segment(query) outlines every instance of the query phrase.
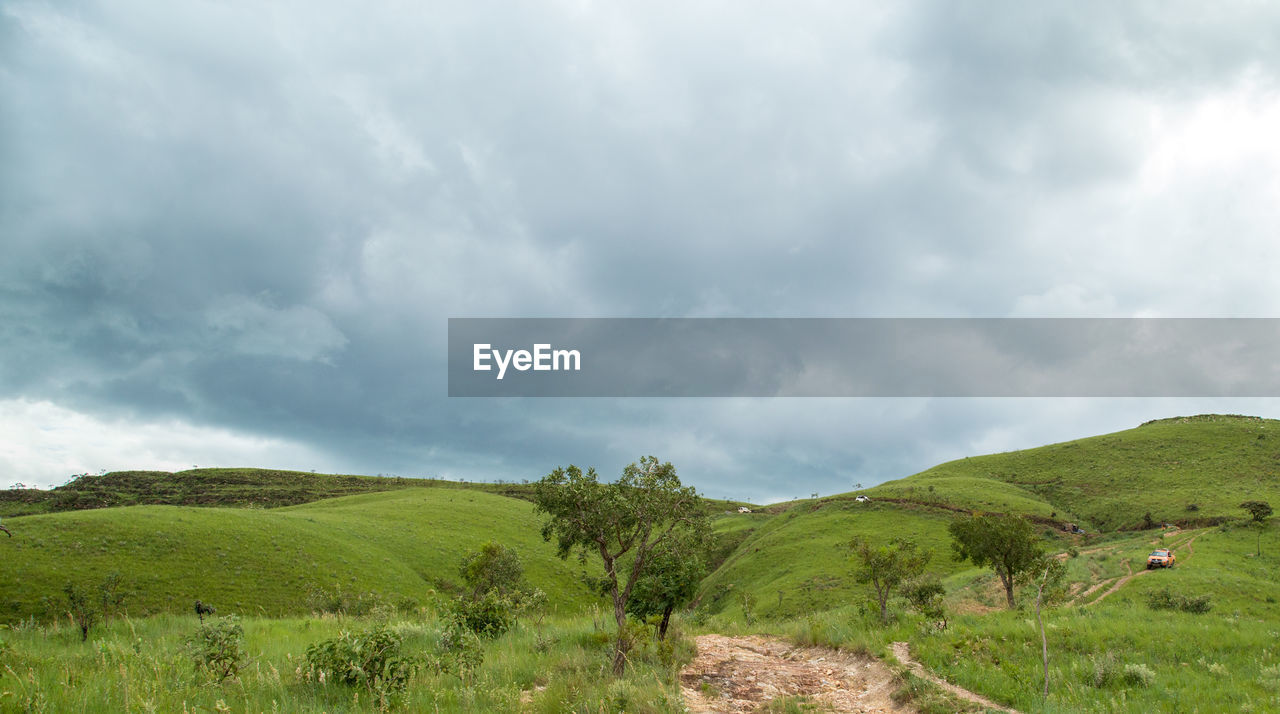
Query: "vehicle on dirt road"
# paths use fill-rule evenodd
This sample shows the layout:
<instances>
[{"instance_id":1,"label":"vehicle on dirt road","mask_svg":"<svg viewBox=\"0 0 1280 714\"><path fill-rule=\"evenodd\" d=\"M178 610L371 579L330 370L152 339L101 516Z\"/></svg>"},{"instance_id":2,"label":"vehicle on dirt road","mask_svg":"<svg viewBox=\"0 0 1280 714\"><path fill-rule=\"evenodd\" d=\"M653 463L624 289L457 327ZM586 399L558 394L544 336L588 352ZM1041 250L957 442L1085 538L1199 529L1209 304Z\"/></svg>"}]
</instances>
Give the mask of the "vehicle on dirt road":
<instances>
[{"instance_id":1,"label":"vehicle on dirt road","mask_svg":"<svg viewBox=\"0 0 1280 714\"><path fill-rule=\"evenodd\" d=\"M1168 549L1155 549L1149 556L1147 562L1147 569L1151 569L1161 567L1173 567L1176 559L1172 551Z\"/></svg>"}]
</instances>

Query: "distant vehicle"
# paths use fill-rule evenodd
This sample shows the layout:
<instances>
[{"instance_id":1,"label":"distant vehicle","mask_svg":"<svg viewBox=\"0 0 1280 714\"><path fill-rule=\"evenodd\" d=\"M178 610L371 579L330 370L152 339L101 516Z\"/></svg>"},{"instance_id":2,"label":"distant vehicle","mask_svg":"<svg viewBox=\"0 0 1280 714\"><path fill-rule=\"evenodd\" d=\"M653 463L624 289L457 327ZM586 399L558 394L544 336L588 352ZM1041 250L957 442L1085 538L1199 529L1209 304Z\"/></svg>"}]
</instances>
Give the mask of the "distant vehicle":
<instances>
[{"instance_id":1,"label":"distant vehicle","mask_svg":"<svg viewBox=\"0 0 1280 714\"><path fill-rule=\"evenodd\" d=\"M743 506L742 506L738 508L738 513L750 513L752 512L750 508Z\"/></svg>"},{"instance_id":2,"label":"distant vehicle","mask_svg":"<svg viewBox=\"0 0 1280 714\"><path fill-rule=\"evenodd\" d=\"M1173 567L1176 559L1172 551L1168 549L1156 549L1149 555L1146 568L1149 569L1160 567Z\"/></svg>"},{"instance_id":3,"label":"distant vehicle","mask_svg":"<svg viewBox=\"0 0 1280 714\"><path fill-rule=\"evenodd\" d=\"M868 496L862 495L858 495L855 499L856 502L862 503L871 501Z\"/></svg>"}]
</instances>

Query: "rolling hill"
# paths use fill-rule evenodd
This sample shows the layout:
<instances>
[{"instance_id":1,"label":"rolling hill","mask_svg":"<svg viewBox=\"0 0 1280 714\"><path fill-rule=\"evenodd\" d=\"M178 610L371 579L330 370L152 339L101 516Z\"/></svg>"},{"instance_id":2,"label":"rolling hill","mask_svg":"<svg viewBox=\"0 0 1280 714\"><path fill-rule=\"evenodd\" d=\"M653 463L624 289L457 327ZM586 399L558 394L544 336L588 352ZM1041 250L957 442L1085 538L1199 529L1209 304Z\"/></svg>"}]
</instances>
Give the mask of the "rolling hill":
<instances>
[{"instance_id":1,"label":"rolling hill","mask_svg":"<svg viewBox=\"0 0 1280 714\"><path fill-rule=\"evenodd\" d=\"M0 623L60 613L64 585L69 581L93 593L106 576L119 572L129 614L187 611L198 597L223 611L275 615L308 612L317 597L373 593L390 605L424 604L455 589L462 556L491 538L515 548L523 559L528 580L548 593L562 611L578 609L595 600L578 581L579 564L558 560L554 547L541 541L539 520L528 502L477 491L446 488L417 488L344 497L280 509L135 506L28 516L5 521L18 536L5 542L4 577L0 582Z\"/></svg>"},{"instance_id":2,"label":"rolling hill","mask_svg":"<svg viewBox=\"0 0 1280 714\"><path fill-rule=\"evenodd\" d=\"M1188 527L1211 525L1246 516L1238 504L1250 498L1280 502L1280 421L1221 414L1158 420L1127 431L1014 452L973 457L945 463L909 477L857 492L871 497L871 503L856 503L853 493L770 506L771 515L725 514L714 523L721 540L740 543L703 582L699 601L712 612L741 615L744 591L756 615L788 617L865 600L851 576L846 545L855 534L882 541L891 537L911 538L934 554L929 571L947 581L950 590L968 589L983 571L953 561L946 525L959 514L975 511L1021 514L1041 523L1050 537L1048 549L1062 551L1076 542L1060 533L1062 523L1079 523L1092 533L1144 529L1148 512L1154 524L1169 522Z\"/></svg>"},{"instance_id":3,"label":"rolling hill","mask_svg":"<svg viewBox=\"0 0 1280 714\"><path fill-rule=\"evenodd\" d=\"M945 463L904 479L888 482L862 492L874 498L895 498L953 508L1020 513L1082 524L1089 530L1106 531L1141 528L1166 522L1188 526L1213 524L1241 516L1240 502L1255 499L1280 501L1280 421L1233 415L1201 415L1152 421L1130 430L1025 450L967 458Z\"/></svg>"}]
</instances>

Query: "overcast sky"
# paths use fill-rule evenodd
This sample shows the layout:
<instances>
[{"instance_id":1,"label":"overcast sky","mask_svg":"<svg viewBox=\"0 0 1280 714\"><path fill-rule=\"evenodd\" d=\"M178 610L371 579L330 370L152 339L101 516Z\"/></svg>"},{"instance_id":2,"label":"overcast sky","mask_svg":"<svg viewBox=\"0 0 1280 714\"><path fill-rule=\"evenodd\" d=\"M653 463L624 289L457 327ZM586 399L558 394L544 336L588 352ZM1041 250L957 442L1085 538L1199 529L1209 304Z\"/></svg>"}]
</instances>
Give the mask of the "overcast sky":
<instances>
[{"instance_id":1,"label":"overcast sky","mask_svg":"<svg viewBox=\"0 0 1280 714\"><path fill-rule=\"evenodd\" d=\"M448 399L444 345L448 317L733 317L1280 316L1280 4L1250 2L868 3L635 3L33 2L0 0L0 484L55 485L82 471L237 466L474 479L536 479L562 464L594 465L609 478L643 454L657 454L706 494L766 501L841 491L911 474L945 460L1125 429L1152 418L1210 411L1280 416L1280 402L1268 399Z\"/></svg>"}]
</instances>

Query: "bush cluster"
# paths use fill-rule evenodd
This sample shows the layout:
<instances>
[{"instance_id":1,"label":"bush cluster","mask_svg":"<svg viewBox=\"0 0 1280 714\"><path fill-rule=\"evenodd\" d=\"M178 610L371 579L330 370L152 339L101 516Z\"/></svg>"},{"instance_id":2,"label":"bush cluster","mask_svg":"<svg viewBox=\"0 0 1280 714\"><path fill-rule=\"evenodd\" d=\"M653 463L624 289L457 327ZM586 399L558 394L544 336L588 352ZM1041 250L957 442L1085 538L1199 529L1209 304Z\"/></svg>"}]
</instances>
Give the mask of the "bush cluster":
<instances>
[{"instance_id":1,"label":"bush cluster","mask_svg":"<svg viewBox=\"0 0 1280 714\"><path fill-rule=\"evenodd\" d=\"M402 651L403 640L400 634L382 625L357 632L341 632L338 636L310 645L306 652L307 672L318 680L363 687L374 694L382 704L403 694L418 663Z\"/></svg>"},{"instance_id":2,"label":"bush cluster","mask_svg":"<svg viewBox=\"0 0 1280 714\"><path fill-rule=\"evenodd\" d=\"M1093 679L1092 683L1096 688L1119 687L1147 687L1153 684L1156 679L1155 672L1145 664L1128 664L1119 662L1111 653L1102 656L1093 658Z\"/></svg>"},{"instance_id":3,"label":"bush cluster","mask_svg":"<svg viewBox=\"0 0 1280 714\"><path fill-rule=\"evenodd\" d=\"M1174 594L1167 587L1148 594L1147 603L1150 608L1156 610L1176 610L1196 614L1203 614L1209 612L1212 606L1210 595L1188 596Z\"/></svg>"}]
</instances>

